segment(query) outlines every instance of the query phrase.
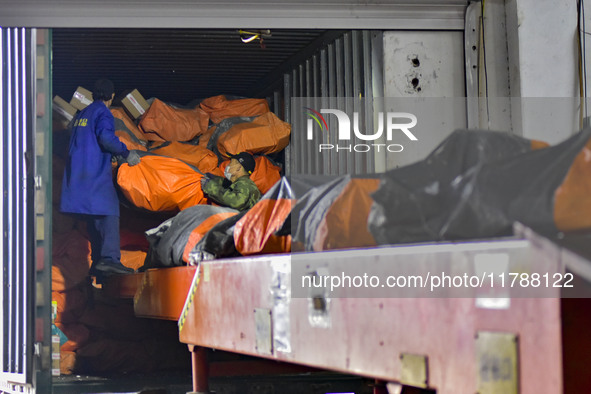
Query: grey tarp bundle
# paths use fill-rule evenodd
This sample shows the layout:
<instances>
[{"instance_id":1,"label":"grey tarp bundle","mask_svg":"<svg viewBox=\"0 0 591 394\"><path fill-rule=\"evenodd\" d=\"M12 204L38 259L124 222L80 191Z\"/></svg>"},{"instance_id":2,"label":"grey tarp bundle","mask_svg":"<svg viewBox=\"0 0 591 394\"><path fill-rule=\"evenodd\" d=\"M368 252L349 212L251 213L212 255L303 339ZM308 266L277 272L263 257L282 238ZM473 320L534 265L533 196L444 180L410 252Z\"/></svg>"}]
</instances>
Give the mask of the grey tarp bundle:
<instances>
[{"instance_id":1,"label":"grey tarp bundle","mask_svg":"<svg viewBox=\"0 0 591 394\"><path fill-rule=\"evenodd\" d=\"M337 179L337 176L323 175L295 175L288 178L292 193L292 198L294 199L303 198L304 195L314 188L323 186ZM301 209L301 206L295 211L296 204L286 219L281 227L277 230L276 235L282 236L291 235L297 225L299 218L299 213ZM293 220L294 225L292 229L292 213L296 214Z\"/></svg>"},{"instance_id":2,"label":"grey tarp bundle","mask_svg":"<svg viewBox=\"0 0 591 394\"><path fill-rule=\"evenodd\" d=\"M379 244L388 244L491 237L511 234L513 222L518 221L545 233L557 231L553 221L553 206L554 192L563 181L574 159L589 139L591 130L585 130L555 146L537 150L531 150L531 142L522 138L498 132L462 130L454 132L423 161L387 172L383 177L379 188L372 196L374 201L368 222L370 231Z\"/></svg>"},{"instance_id":3,"label":"grey tarp bundle","mask_svg":"<svg viewBox=\"0 0 591 394\"><path fill-rule=\"evenodd\" d=\"M229 208L206 205L198 205L185 209L172 218L168 219L157 227L146 232L146 236L150 244L150 248L143 269L159 267L180 266L185 264L182 257L191 232L205 220L213 215L226 212L239 212Z\"/></svg>"},{"instance_id":4,"label":"grey tarp bundle","mask_svg":"<svg viewBox=\"0 0 591 394\"><path fill-rule=\"evenodd\" d=\"M341 194L353 177L349 175L337 177L316 177L316 179L291 177L292 185L297 185L296 187L301 191L303 184L316 185L312 187L300 197L296 195L297 201L285 223L277 233L279 235L287 235L289 232L292 236L292 241L302 243L305 250L310 251L314 250L313 245L316 239L318 227L324 218L328 210L334 202ZM365 176L365 178L374 178L377 176ZM290 231L286 232L289 225ZM324 183L318 185L320 181Z\"/></svg>"},{"instance_id":5,"label":"grey tarp bundle","mask_svg":"<svg viewBox=\"0 0 591 394\"><path fill-rule=\"evenodd\" d=\"M218 258L240 256L235 246L233 233L236 223L249 211L243 211L238 214L221 221L211 228L189 253L190 264L194 265L204 260L212 260Z\"/></svg>"}]
</instances>

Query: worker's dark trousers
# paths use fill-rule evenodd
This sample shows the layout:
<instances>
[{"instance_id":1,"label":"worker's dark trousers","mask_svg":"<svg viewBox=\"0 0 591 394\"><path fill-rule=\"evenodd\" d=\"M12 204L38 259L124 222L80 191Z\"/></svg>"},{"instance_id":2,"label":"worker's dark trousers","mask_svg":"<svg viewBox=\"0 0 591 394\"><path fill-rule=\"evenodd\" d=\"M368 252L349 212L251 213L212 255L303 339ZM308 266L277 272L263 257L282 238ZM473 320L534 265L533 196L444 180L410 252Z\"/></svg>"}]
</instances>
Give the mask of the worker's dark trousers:
<instances>
[{"instance_id":1,"label":"worker's dark trousers","mask_svg":"<svg viewBox=\"0 0 591 394\"><path fill-rule=\"evenodd\" d=\"M91 248L91 254L93 266L102 260L109 263L120 263L121 254L120 249L120 241L119 216L105 215L82 215L87 224L87 230L90 238Z\"/></svg>"}]
</instances>

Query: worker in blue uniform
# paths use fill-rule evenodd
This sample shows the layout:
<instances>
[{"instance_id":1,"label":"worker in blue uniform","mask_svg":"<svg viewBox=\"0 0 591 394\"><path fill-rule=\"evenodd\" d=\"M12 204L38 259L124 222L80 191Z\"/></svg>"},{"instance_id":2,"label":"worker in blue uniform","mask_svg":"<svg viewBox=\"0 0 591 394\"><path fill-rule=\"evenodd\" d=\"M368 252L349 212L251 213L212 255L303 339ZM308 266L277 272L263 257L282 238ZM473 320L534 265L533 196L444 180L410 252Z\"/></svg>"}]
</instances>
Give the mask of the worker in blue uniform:
<instances>
[{"instance_id":1,"label":"worker in blue uniform","mask_svg":"<svg viewBox=\"0 0 591 394\"><path fill-rule=\"evenodd\" d=\"M93 102L79 113L75 121L70 140L68 158L63 179L60 208L62 212L72 214L85 221L90 239L92 264L89 275L99 278L113 274L122 274L134 272L134 270L123 266L120 261L119 202L113 180L111 160L113 156L121 157L130 167L137 164L141 161L137 152L128 150L115 134L114 118L109 109L114 97L114 87L112 82L103 78L95 83L93 93Z\"/></svg>"}]
</instances>

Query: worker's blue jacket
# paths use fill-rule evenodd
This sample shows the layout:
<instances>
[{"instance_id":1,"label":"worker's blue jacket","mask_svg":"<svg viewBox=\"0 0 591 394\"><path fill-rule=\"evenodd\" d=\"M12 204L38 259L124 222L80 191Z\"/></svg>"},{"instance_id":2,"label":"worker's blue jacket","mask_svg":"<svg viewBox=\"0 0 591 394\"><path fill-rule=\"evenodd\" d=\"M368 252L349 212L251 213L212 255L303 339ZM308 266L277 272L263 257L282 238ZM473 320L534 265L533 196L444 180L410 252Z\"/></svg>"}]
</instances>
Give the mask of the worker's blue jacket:
<instances>
[{"instance_id":1,"label":"worker's blue jacket","mask_svg":"<svg viewBox=\"0 0 591 394\"><path fill-rule=\"evenodd\" d=\"M60 208L62 212L98 215L119 215L119 202L113 181L111 160L113 155L120 155L126 158L129 154L128 150L115 134L113 115L104 103L97 100L80 112L74 124L69 146L69 155L63 179Z\"/></svg>"}]
</instances>

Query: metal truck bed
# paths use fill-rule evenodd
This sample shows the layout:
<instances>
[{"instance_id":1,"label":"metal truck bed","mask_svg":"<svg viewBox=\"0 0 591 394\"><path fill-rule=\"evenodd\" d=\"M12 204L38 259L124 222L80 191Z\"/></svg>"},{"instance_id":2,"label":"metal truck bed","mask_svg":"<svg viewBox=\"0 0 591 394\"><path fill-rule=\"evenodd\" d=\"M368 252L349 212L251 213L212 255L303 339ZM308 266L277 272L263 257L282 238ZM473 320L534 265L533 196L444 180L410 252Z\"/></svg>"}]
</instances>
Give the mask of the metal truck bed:
<instances>
[{"instance_id":1,"label":"metal truck bed","mask_svg":"<svg viewBox=\"0 0 591 394\"><path fill-rule=\"evenodd\" d=\"M525 228L517 226L515 238L469 242L414 245L287 255L269 255L202 262L198 267L184 267L146 271L135 295L136 313L141 316L179 320L180 340L193 351L194 392L207 391L207 363L204 348L211 348L306 366L364 376L385 383L391 392L399 392L403 385L433 389L440 393L520 393L563 392L563 342L561 308L561 296L586 296L575 290L588 290L589 260ZM438 275L438 267L457 277L464 273L484 278L503 276L507 281L514 272L520 282L522 273L532 280L532 274L559 274L563 280L535 287L531 284L496 286L480 285L466 293L448 289L433 293L428 287L405 288L406 293L373 292L360 288L340 288L331 292L328 285L301 290L299 280L308 273L317 276L337 274L345 266L351 276L369 272L376 276L396 274L409 276L420 272ZM578 289L559 287L574 284ZM566 280L573 271L575 280ZM484 273L482 267L493 269Z\"/></svg>"}]
</instances>

